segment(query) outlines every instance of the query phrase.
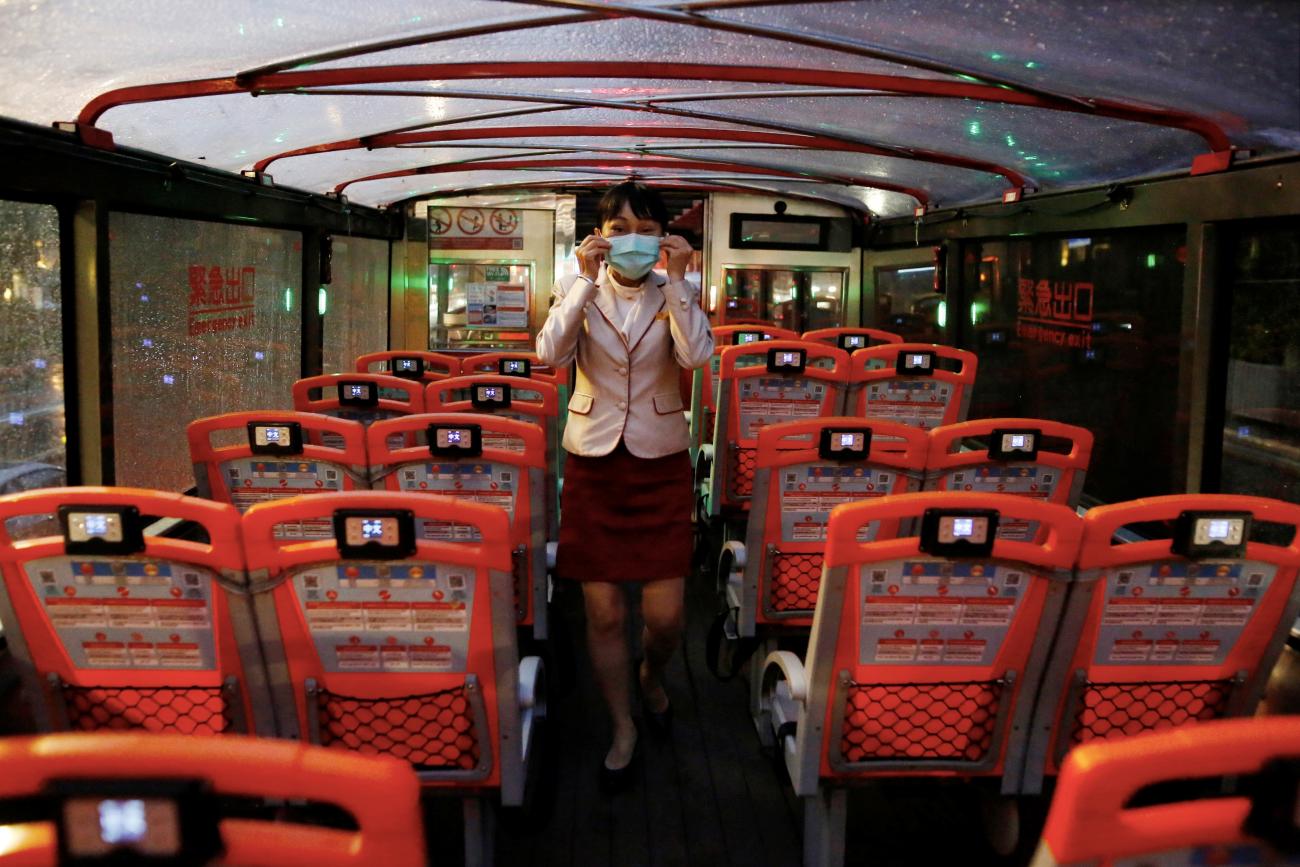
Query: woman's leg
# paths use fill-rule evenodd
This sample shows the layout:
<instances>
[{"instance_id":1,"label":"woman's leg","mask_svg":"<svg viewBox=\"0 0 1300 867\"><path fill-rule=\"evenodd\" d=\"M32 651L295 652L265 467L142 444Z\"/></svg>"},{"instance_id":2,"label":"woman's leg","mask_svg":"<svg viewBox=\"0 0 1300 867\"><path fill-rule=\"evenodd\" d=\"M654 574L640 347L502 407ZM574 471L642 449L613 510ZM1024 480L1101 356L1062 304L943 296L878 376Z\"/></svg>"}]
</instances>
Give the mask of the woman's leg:
<instances>
[{"instance_id":1,"label":"woman's leg","mask_svg":"<svg viewBox=\"0 0 1300 867\"><path fill-rule=\"evenodd\" d=\"M663 674L669 660L680 644L684 623L684 577L645 583L642 593L642 611L644 622L643 638L644 658L640 673L642 694L649 711L660 712L667 709L669 700L663 685Z\"/></svg>"},{"instance_id":2,"label":"woman's leg","mask_svg":"<svg viewBox=\"0 0 1300 867\"><path fill-rule=\"evenodd\" d=\"M583 582L583 588L589 649L595 679L609 709L613 725L613 742L605 760L605 766L614 770L630 763L637 736L630 709L629 661L625 629L626 606L623 588L616 584L604 582Z\"/></svg>"}]
</instances>

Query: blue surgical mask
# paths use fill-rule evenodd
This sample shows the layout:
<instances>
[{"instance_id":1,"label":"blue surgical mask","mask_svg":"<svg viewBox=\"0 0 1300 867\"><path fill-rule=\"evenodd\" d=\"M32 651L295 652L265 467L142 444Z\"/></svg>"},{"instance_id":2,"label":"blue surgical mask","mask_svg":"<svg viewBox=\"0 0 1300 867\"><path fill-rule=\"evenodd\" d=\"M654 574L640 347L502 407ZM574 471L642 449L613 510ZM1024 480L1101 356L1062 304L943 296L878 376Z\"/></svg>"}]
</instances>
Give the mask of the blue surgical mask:
<instances>
[{"instance_id":1,"label":"blue surgical mask","mask_svg":"<svg viewBox=\"0 0 1300 867\"><path fill-rule=\"evenodd\" d=\"M639 279L647 274L659 259L660 249L660 238L656 236L632 233L609 238L610 249L606 255L607 264L621 275L631 279Z\"/></svg>"}]
</instances>

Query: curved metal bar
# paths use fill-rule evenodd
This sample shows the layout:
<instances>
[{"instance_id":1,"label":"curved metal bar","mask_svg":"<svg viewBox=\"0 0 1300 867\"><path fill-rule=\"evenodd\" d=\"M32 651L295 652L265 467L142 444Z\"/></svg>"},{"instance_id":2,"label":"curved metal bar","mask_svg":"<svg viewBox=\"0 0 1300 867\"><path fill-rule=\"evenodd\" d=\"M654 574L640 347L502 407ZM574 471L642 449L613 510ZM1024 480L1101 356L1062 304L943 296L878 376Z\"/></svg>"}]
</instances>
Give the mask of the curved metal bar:
<instances>
[{"instance_id":1,"label":"curved metal bar","mask_svg":"<svg viewBox=\"0 0 1300 867\"><path fill-rule=\"evenodd\" d=\"M77 123L92 128L104 112L123 105L254 91L286 90L345 84L376 84L412 81L573 77L578 78L624 78L729 81L877 90L884 92L976 100L1097 115L1187 130L1202 136L1215 152L1229 150L1232 143L1221 127L1210 119L1179 111L1141 107L1109 100L1088 100L1089 112L1075 100L1060 100L977 83L830 70L696 64L589 61L571 62L529 61L370 67L282 72L242 81L229 77L132 86L111 90L92 99L81 111Z\"/></svg>"},{"instance_id":2,"label":"curved metal bar","mask_svg":"<svg viewBox=\"0 0 1300 867\"><path fill-rule=\"evenodd\" d=\"M659 103L675 101L658 97L647 100L602 100L568 97L552 99L543 95L511 93L507 95L481 94L475 91L439 91L438 95L448 98L476 98L545 103L539 107L488 112L401 127L364 137L288 151L261 160L253 166L255 171L263 172L275 160L287 157L350 149L352 142L364 142L366 138L453 126L484 120L540 114L572 108L599 107L726 123L732 128L750 127L782 133L803 135L847 144L851 150L862 146L878 150L882 155L990 172L1003 175L1014 187L1035 190L1039 187L1032 178L1008 167L943 152L884 144L859 137L745 117L736 117L712 112L665 107ZM310 89L284 92L300 95L316 94L427 96L417 92L362 89ZM857 90L835 91L819 91L814 95L877 96L899 97L903 95ZM768 91L762 95L774 97L785 95L792 91Z\"/></svg>"},{"instance_id":3,"label":"curved metal bar","mask_svg":"<svg viewBox=\"0 0 1300 867\"><path fill-rule=\"evenodd\" d=\"M911 196L927 207L933 203L927 190L896 185L886 179L870 177L861 178L821 172L805 172L796 168L746 160L723 158L700 160L688 154L665 152L646 153L640 149L584 146L574 146L482 156L449 161L415 168L439 170L415 173L455 172L459 166L464 171L483 171L481 164L517 161L521 167L542 161L536 157L596 153L635 157L638 163L647 158L665 158L679 165L685 162L727 166L740 173L756 172L776 177L788 177L810 182L853 185L880 189ZM341 187L372 178L349 181L335 188L334 193L342 192Z\"/></svg>"},{"instance_id":4,"label":"curved metal bar","mask_svg":"<svg viewBox=\"0 0 1300 867\"><path fill-rule=\"evenodd\" d=\"M569 125L544 125L527 127L488 127L380 134L285 152L260 160L254 168L263 172L274 161L288 157L364 148L371 149L449 142L465 142L477 140L568 136L598 138L608 137L623 138L695 139L724 142L742 142L767 145L785 145L808 149L847 152L938 163L1000 175L1015 187L1033 186L1031 181L1012 169L988 162L932 152L919 156L905 150L866 144L859 144L821 135L784 133L700 127L666 127L658 126L600 127Z\"/></svg>"},{"instance_id":5,"label":"curved metal bar","mask_svg":"<svg viewBox=\"0 0 1300 867\"><path fill-rule=\"evenodd\" d=\"M1088 101L1075 96L1047 90L1012 79L949 63L917 53L901 51L837 35L813 33L768 25L754 24L712 17L669 7L637 6L605 0L512 0L528 5L589 11L607 17L626 17L680 24L710 30L770 39L789 44L838 52L967 79L1049 99L1074 101L1087 112L1093 108Z\"/></svg>"},{"instance_id":6,"label":"curved metal bar","mask_svg":"<svg viewBox=\"0 0 1300 867\"><path fill-rule=\"evenodd\" d=\"M847 185L872 188L909 195L923 205L928 204L928 196L925 191L871 178L856 178L825 173L801 173L729 161L637 157L632 159L559 159L507 160L490 158L396 170L348 180L337 185L333 192L340 195L351 185L401 177L458 172L502 170L529 171L559 168L620 168L633 171L637 167L697 170L742 174L754 174L798 180L820 180Z\"/></svg>"},{"instance_id":7,"label":"curved metal bar","mask_svg":"<svg viewBox=\"0 0 1300 867\"><path fill-rule=\"evenodd\" d=\"M840 35L817 34L768 25L754 24L702 15L698 4L683 3L670 6L638 6L602 0L513 0L520 4L573 10L563 15L537 16L454 27L427 33L376 41L305 55L239 72L236 77L244 82L267 75L331 61L420 45L440 43L477 36L520 31L544 27L625 18L648 20L769 39L779 42L832 51L972 80L1050 99L1076 101L1083 110L1092 110L1087 101L974 69L943 62L935 58L850 39Z\"/></svg>"},{"instance_id":8,"label":"curved metal bar","mask_svg":"<svg viewBox=\"0 0 1300 867\"><path fill-rule=\"evenodd\" d=\"M833 194L819 195L811 192L791 191L752 182L734 182L727 180L711 179L706 183L697 183L692 178L672 176L640 176L641 180L652 183L661 183L690 191L711 192L741 191L773 193L787 197L832 204L870 216L875 215L861 203L847 197L840 197ZM402 200L395 200L390 206L413 200L426 199L432 196L441 198L482 193L513 190L548 189L570 186L603 186L609 182L603 179L576 177L542 182L508 182L442 190L429 190L416 193ZM622 173L607 172L611 176L626 176Z\"/></svg>"}]
</instances>

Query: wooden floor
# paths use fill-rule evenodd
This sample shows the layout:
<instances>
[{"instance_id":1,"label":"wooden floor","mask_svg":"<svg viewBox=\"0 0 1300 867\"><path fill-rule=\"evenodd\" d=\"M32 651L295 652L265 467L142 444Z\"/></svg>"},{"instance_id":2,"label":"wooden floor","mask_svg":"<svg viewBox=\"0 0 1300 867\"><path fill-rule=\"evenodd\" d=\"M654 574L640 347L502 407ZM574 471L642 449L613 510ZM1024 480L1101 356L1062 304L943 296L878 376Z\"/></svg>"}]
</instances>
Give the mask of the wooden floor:
<instances>
[{"instance_id":1,"label":"wooden floor","mask_svg":"<svg viewBox=\"0 0 1300 867\"><path fill-rule=\"evenodd\" d=\"M635 865L719 867L757 865L800 865L802 857L802 805L791 790L783 769L763 753L748 711L748 691L743 675L727 683L715 679L704 663L704 637L715 606L707 581L695 581L688 591L687 630L683 651L673 659L667 685L675 715L670 737L655 740L644 730L638 783L612 798L599 793L596 771L609 741L609 726L586 658L581 604L577 588L561 591L557 599L558 643L573 649L572 683L556 685L564 694L552 693L548 729L554 751L554 780L538 796L549 804L549 815L528 820L504 813L497 831L497 864L527 867L593 867ZM1024 845L1014 858L997 859L982 838L978 793L968 786L926 783L853 790L849 798L848 864L897 865L1026 864L1032 847ZM460 864L459 814L453 804L443 801L428 804L431 864ZM1026 830L1036 840L1037 824Z\"/></svg>"}]
</instances>

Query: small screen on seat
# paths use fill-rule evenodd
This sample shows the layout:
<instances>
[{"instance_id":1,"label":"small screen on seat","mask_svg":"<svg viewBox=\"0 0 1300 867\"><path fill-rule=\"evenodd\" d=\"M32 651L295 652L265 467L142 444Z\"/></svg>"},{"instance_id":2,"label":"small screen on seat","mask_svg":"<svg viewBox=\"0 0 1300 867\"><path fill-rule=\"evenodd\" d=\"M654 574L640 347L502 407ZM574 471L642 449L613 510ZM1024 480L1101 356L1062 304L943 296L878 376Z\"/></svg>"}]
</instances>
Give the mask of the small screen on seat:
<instances>
[{"instance_id":1,"label":"small screen on seat","mask_svg":"<svg viewBox=\"0 0 1300 867\"><path fill-rule=\"evenodd\" d=\"M498 362L498 371L501 375L524 377L529 377L531 374L531 362L527 359L500 359Z\"/></svg>"},{"instance_id":2,"label":"small screen on seat","mask_svg":"<svg viewBox=\"0 0 1300 867\"><path fill-rule=\"evenodd\" d=\"M998 511L986 509L957 510L947 509L927 509L922 516L920 547L922 551L935 556L962 557L985 557L991 555L1000 518Z\"/></svg>"},{"instance_id":3,"label":"small screen on seat","mask_svg":"<svg viewBox=\"0 0 1300 867\"><path fill-rule=\"evenodd\" d=\"M1244 557L1251 529L1252 515L1247 512L1230 512L1218 513L1189 511L1182 513L1176 521L1171 548L1174 552L1190 558L1209 557Z\"/></svg>"},{"instance_id":4,"label":"small screen on seat","mask_svg":"<svg viewBox=\"0 0 1300 867\"><path fill-rule=\"evenodd\" d=\"M839 347L846 350L854 350L868 347L868 336L864 334L842 334L839 338Z\"/></svg>"},{"instance_id":5,"label":"small screen on seat","mask_svg":"<svg viewBox=\"0 0 1300 867\"><path fill-rule=\"evenodd\" d=\"M1032 429L999 429L991 431L988 450L990 459L1002 461L1036 461L1038 456L1038 447L1041 437L1041 431Z\"/></svg>"},{"instance_id":6,"label":"small screen on seat","mask_svg":"<svg viewBox=\"0 0 1300 867\"><path fill-rule=\"evenodd\" d=\"M453 458L476 457L482 453L482 437L481 426L476 424L452 425L435 424L429 426L427 433L430 452L434 455Z\"/></svg>"},{"instance_id":7,"label":"small screen on seat","mask_svg":"<svg viewBox=\"0 0 1300 867\"><path fill-rule=\"evenodd\" d=\"M806 351L802 349L769 349L767 355L767 368L769 372L778 373L801 373L805 370Z\"/></svg>"},{"instance_id":8,"label":"small screen on seat","mask_svg":"<svg viewBox=\"0 0 1300 867\"><path fill-rule=\"evenodd\" d=\"M864 459L869 455L872 433L869 428L852 429L838 428L823 428L819 438L819 454L822 458L832 460L841 460Z\"/></svg>"},{"instance_id":9,"label":"small screen on seat","mask_svg":"<svg viewBox=\"0 0 1300 867\"><path fill-rule=\"evenodd\" d=\"M763 333L760 331L737 331L734 339L735 345L742 345L761 341L763 338Z\"/></svg>"},{"instance_id":10,"label":"small screen on seat","mask_svg":"<svg viewBox=\"0 0 1300 867\"><path fill-rule=\"evenodd\" d=\"M422 378L424 367L423 359L418 357L404 357L400 356L390 359L390 371L393 375L405 378Z\"/></svg>"},{"instance_id":11,"label":"small screen on seat","mask_svg":"<svg viewBox=\"0 0 1300 867\"><path fill-rule=\"evenodd\" d=\"M94 539L110 542L120 542L123 538L121 516L113 513L79 512L70 512L68 524L68 537L70 541L80 542Z\"/></svg>"},{"instance_id":12,"label":"small screen on seat","mask_svg":"<svg viewBox=\"0 0 1300 867\"><path fill-rule=\"evenodd\" d=\"M405 510L339 510L334 513L333 524L336 544L341 555L345 557L367 559L400 559L411 556L415 551L414 519L412 512Z\"/></svg>"},{"instance_id":13,"label":"small screen on seat","mask_svg":"<svg viewBox=\"0 0 1300 867\"><path fill-rule=\"evenodd\" d=\"M934 365L935 355L933 351L923 350L909 350L900 353L897 357L896 366L896 373L914 376L928 376L934 372Z\"/></svg>"},{"instance_id":14,"label":"small screen on seat","mask_svg":"<svg viewBox=\"0 0 1300 867\"><path fill-rule=\"evenodd\" d=\"M346 406L353 406L372 407L378 405L378 386L372 382L343 381L337 384L339 405Z\"/></svg>"}]
</instances>

